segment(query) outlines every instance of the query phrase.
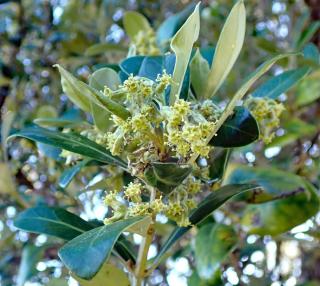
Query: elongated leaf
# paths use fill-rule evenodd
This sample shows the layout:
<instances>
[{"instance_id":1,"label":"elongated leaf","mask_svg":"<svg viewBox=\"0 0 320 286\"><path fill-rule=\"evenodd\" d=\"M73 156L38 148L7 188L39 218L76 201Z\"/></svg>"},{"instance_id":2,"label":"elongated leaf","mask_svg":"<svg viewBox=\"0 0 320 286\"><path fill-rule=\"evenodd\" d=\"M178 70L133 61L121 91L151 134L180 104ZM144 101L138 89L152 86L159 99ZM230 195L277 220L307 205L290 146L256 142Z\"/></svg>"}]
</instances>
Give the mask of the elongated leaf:
<instances>
[{"instance_id":1,"label":"elongated leaf","mask_svg":"<svg viewBox=\"0 0 320 286\"><path fill-rule=\"evenodd\" d=\"M218 224L209 223L201 227L199 231L196 236L195 243L195 254L196 266L197 272L202 279L209 280L213 279L217 270L219 269L220 265L226 258L230 252L235 246L237 242L237 235L235 231L232 226L225 225L216 223Z\"/></svg>"},{"instance_id":2,"label":"elongated leaf","mask_svg":"<svg viewBox=\"0 0 320 286\"><path fill-rule=\"evenodd\" d=\"M298 51L302 47L308 42L309 42L315 33L319 30L320 26L320 21L316 21L314 22L313 22L309 25L307 27L301 34L301 35L297 43L296 49L297 47Z\"/></svg>"},{"instance_id":3,"label":"elongated leaf","mask_svg":"<svg viewBox=\"0 0 320 286\"><path fill-rule=\"evenodd\" d=\"M62 127L69 128L82 125L86 125L87 123L83 121L74 120L70 119L58 118L36 118L33 122L38 125L42 127Z\"/></svg>"},{"instance_id":4,"label":"elongated leaf","mask_svg":"<svg viewBox=\"0 0 320 286\"><path fill-rule=\"evenodd\" d=\"M206 93L205 97L209 98L213 96L222 84L229 73L238 57L243 45L245 35L246 19L246 13L244 4L243 0L239 0L232 9L226 21L222 30L216 47L212 65L210 71L207 83L206 89Z\"/></svg>"},{"instance_id":5,"label":"elongated leaf","mask_svg":"<svg viewBox=\"0 0 320 286\"><path fill-rule=\"evenodd\" d=\"M111 155L111 153L101 146L85 137L81 136L77 134L69 133L64 133L43 128L39 127L30 127L13 134L8 139L15 137L21 137L46 144L58 147L88 157L92 158L100 162L117 165L126 168L127 164L119 158Z\"/></svg>"},{"instance_id":6,"label":"elongated leaf","mask_svg":"<svg viewBox=\"0 0 320 286\"><path fill-rule=\"evenodd\" d=\"M273 168L253 168L245 166L237 166L230 174L227 180L230 183L246 183L255 182L262 186L264 191L257 192L252 199L258 202L266 201L265 203L249 205L242 216L242 223L248 232L263 235L276 235L285 232L302 223L317 213L319 209L319 199L313 186L303 178L296 175Z\"/></svg>"},{"instance_id":7,"label":"elongated leaf","mask_svg":"<svg viewBox=\"0 0 320 286\"><path fill-rule=\"evenodd\" d=\"M95 56L105 54L110 51L115 52L125 52L129 49L119 44L105 43L99 43L91 46L85 51L85 56Z\"/></svg>"},{"instance_id":8,"label":"elongated leaf","mask_svg":"<svg viewBox=\"0 0 320 286\"><path fill-rule=\"evenodd\" d=\"M204 97L205 90L206 86L206 83L208 79L209 70L210 70L208 62L203 58L199 50L198 48L195 54L190 63L191 82L192 84L193 89L194 89L198 99L200 99Z\"/></svg>"},{"instance_id":9,"label":"elongated leaf","mask_svg":"<svg viewBox=\"0 0 320 286\"><path fill-rule=\"evenodd\" d=\"M58 68L61 75L61 80L62 86L64 91L70 99L72 101L82 109L87 112L91 112L91 102L118 116L123 119L127 119L130 115L130 113L128 110L118 103L105 96L99 91L93 88L81 81L76 78L62 67L59 64L54 66Z\"/></svg>"},{"instance_id":10,"label":"elongated leaf","mask_svg":"<svg viewBox=\"0 0 320 286\"><path fill-rule=\"evenodd\" d=\"M133 11L129 11L124 14L123 21L123 23L125 31L132 41L137 34L141 31L147 31L151 28L149 23L147 19L141 14L137 12Z\"/></svg>"},{"instance_id":11,"label":"elongated leaf","mask_svg":"<svg viewBox=\"0 0 320 286\"><path fill-rule=\"evenodd\" d=\"M115 243L121 234L136 223L140 223L143 219L147 225L151 222L149 217L134 217L97 228L87 232L75 238L62 247L59 252L59 256L63 262L68 268L69 270L82 279L88 280L96 275L104 263L104 262L108 260Z\"/></svg>"},{"instance_id":12,"label":"elongated leaf","mask_svg":"<svg viewBox=\"0 0 320 286\"><path fill-rule=\"evenodd\" d=\"M99 91L103 91L105 86L113 90L117 89L121 83L120 79L117 73L113 69L105 67L96 71L90 76L89 81L89 85ZM100 131L105 132L109 131L113 123L111 119L111 112L107 111L103 108L98 105L91 103L91 113L93 117L95 124Z\"/></svg>"},{"instance_id":13,"label":"elongated leaf","mask_svg":"<svg viewBox=\"0 0 320 286\"><path fill-rule=\"evenodd\" d=\"M173 75L173 80L175 84L171 87L169 104L173 104L178 97L179 99L180 92L182 87L182 83L187 69L193 46L194 42L198 39L200 27L199 4L195 8L194 12L190 15L188 19L171 40L171 48L174 52L176 56L176 60Z\"/></svg>"},{"instance_id":14,"label":"elongated leaf","mask_svg":"<svg viewBox=\"0 0 320 286\"><path fill-rule=\"evenodd\" d=\"M82 168L89 164L92 160L90 159L84 159L84 160L69 168L64 170L64 171L60 177L59 182L59 186L62 188L66 188L70 183L75 176L80 172Z\"/></svg>"},{"instance_id":15,"label":"elongated leaf","mask_svg":"<svg viewBox=\"0 0 320 286\"><path fill-rule=\"evenodd\" d=\"M256 121L249 111L249 110L244 107L240 106L234 109L234 113L226 120L219 130L216 136L213 137L209 143L210 145L215 146L227 148L235 147L239 147L247 145L257 140L259 136L259 130L258 125Z\"/></svg>"},{"instance_id":16,"label":"elongated leaf","mask_svg":"<svg viewBox=\"0 0 320 286\"><path fill-rule=\"evenodd\" d=\"M42 247L38 247L31 244L28 244L23 247L20 265L19 268L17 279L17 286L24 286L27 281L28 280L38 272L36 268L36 264L38 263L41 258L43 252L43 248Z\"/></svg>"},{"instance_id":17,"label":"elongated leaf","mask_svg":"<svg viewBox=\"0 0 320 286\"><path fill-rule=\"evenodd\" d=\"M191 166L187 165L179 165L175 163L169 163L153 162L150 167L147 168L144 174L147 182L152 186L156 187L160 191L166 194L170 193L176 187L181 184L184 179L190 174L192 170Z\"/></svg>"},{"instance_id":18,"label":"elongated leaf","mask_svg":"<svg viewBox=\"0 0 320 286\"><path fill-rule=\"evenodd\" d=\"M233 197L243 192L255 190L259 187L254 184L235 184L224 186L208 195L190 215L189 219L192 225L196 225L200 223L211 214L211 213ZM191 229L191 226L187 227L179 227L175 228L163 245L155 259L154 264L157 265L161 260L167 251L186 233Z\"/></svg>"},{"instance_id":19,"label":"elongated leaf","mask_svg":"<svg viewBox=\"0 0 320 286\"><path fill-rule=\"evenodd\" d=\"M69 240L93 228L93 226L76 215L65 210L60 208L40 207L34 207L36 208L31 208L24 211L18 215L14 222L15 227L25 231L36 233L40 233L44 234L51 235L64 239Z\"/></svg>"},{"instance_id":20,"label":"elongated leaf","mask_svg":"<svg viewBox=\"0 0 320 286\"><path fill-rule=\"evenodd\" d=\"M266 97L270 98L275 99L283 93L287 91L292 87L300 80L304 78L310 71L310 67L303 67L296 69L287 71L280 74L271 78L258 87L252 94L253 97Z\"/></svg>"},{"instance_id":21,"label":"elongated leaf","mask_svg":"<svg viewBox=\"0 0 320 286\"><path fill-rule=\"evenodd\" d=\"M126 274L120 269L113 265L109 263L105 263L100 270L94 278L90 280L86 280L79 278L75 276L74 277L81 285L82 286L95 286L110 285L125 286L129 286L130 282Z\"/></svg>"}]
</instances>

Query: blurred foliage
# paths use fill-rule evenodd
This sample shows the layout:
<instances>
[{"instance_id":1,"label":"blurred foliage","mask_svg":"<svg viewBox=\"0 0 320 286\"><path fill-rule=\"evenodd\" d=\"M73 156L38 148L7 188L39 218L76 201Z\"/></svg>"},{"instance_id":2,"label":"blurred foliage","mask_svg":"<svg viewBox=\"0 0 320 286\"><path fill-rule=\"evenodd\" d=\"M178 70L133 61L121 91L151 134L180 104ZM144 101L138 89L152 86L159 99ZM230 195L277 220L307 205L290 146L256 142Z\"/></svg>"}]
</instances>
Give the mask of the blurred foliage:
<instances>
[{"instance_id":1,"label":"blurred foliage","mask_svg":"<svg viewBox=\"0 0 320 286\"><path fill-rule=\"evenodd\" d=\"M51 128L59 123L58 130L80 130L93 121L91 117L73 105L62 91L58 70L52 66L57 62L85 82L90 74L107 66L119 72L118 62L130 53L130 42L123 25L124 12L128 10L138 11L146 17L152 27L158 28L164 20L195 3L191 1L57 0L20 0L16 1L0 1L0 94L2 147L0 169L0 285L28 285L27 280L38 284L33 285L66 285L71 276L56 254L64 241L42 234L30 234L15 228L12 224L18 213L32 206L58 206L77 214L92 224L88 229L101 226L96 220L102 220L109 212L102 202L106 185L118 189L131 180L130 176L124 177L112 167L102 167L95 162L87 161L65 168L65 159L59 156L61 149L41 143L33 143L25 139L6 142L7 136L17 130L34 125L34 119L41 126ZM316 205L309 205L304 193L289 197L305 183L312 197L318 195L320 176L319 122L320 118L319 28L319 10L317 1L287 0L260 1L248 0L246 4L247 14L247 28L243 49L236 64L217 94L217 99L224 100L234 94L246 76L267 58L276 54L291 51L303 51L304 57L293 57L279 62L264 78L268 81L285 71L306 66L311 70L289 90L273 91L286 107L273 141L268 145L259 141L248 146L221 151L212 161L210 182L219 186L222 179L233 183L246 182L251 175L251 181L265 184L266 193L234 200L221 208L203 222L198 231L194 229L178 243L165 266L161 264L149 279L149 285L178 285L188 280L189 285L320 285L319 225L320 219ZM200 38L196 43L197 47L215 46L224 23L235 1L219 1L202 1ZM154 239L154 248L159 251L165 237L171 233L173 225L158 223L155 228L160 235ZM211 280L203 281L198 274L205 270L204 262L214 266L214 270L219 269ZM245 180L236 164L243 164L256 167ZM288 204L297 214L295 218L288 216L278 221L279 213L286 213ZM258 174L266 172L273 184L264 181L265 177ZM274 189L284 191L280 195L272 193ZM275 168L283 171L273 177ZM236 232L237 242L229 235ZM213 253L214 259L207 258L207 253ZM227 161L234 163L225 170ZM133 240L134 249L140 242ZM308 216L303 209L310 207ZM265 223L268 228L261 228L261 223ZM170 21L169 27L175 27ZM50 118L50 122L41 119ZM267 165L274 169L265 169Z\"/></svg>"}]
</instances>

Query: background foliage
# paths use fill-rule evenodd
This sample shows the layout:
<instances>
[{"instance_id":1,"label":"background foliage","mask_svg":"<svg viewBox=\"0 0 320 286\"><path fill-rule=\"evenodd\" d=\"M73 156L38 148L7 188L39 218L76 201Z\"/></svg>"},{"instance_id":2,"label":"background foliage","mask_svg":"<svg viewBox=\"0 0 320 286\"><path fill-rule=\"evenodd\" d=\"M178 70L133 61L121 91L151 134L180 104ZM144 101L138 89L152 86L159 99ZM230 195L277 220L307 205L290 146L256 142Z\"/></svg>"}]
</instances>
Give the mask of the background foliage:
<instances>
[{"instance_id":1,"label":"background foliage","mask_svg":"<svg viewBox=\"0 0 320 286\"><path fill-rule=\"evenodd\" d=\"M85 82L91 73L104 66L111 66L127 55L129 40L123 28L123 14L128 10L138 11L147 17L153 27L159 27L162 21L186 7L191 1L71 1L54 0L48 1L23 0L19 1L0 1L0 90L2 147L0 169L0 233L1 237L0 278L1 285L67 285L76 283L58 258L57 252L65 239L69 240L77 234L68 233L69 237L62 237L65 232L61 230L60 240L44 235L29 234L13 227L13 221L21 211L31 206L58 206L78 214L90 223L77 222L86 230L92 229L96 219L103 219L107 210L101 201L111 170L104 170L85 161L82 170L73 168L65 172L64 161L59 155L60 150L41 143L34 144L27 140L11 141L7 148L5 140L9 133L31 125L35 118L59 117L64 119L63 126L69 126L80 121L85 125L86 115L73 106L61 89L59 72L52 65L59 63ZM198 233L194 230L182 239L164 266L160 266L150 278L150 285L302 285L320 285L319 214L306 221L305 212L317 211L317 207L305 201L302 195L284 197L286 193L294 192L306 183L288 172L305 177L315 188L319 190L319 113L320 83L319 61L300 59L281 62L269 72L267 78L290 68L306 65L313 71L287 92L277 91L287 108L281 119L281 126L271 144L257 143L233 150L230 160L233 164L225 171L228 183L245 183L249 177L265 187L266 193L244 198L250 204L248 208L243 208L243 201L233 201L217 211L199 228ZM252 1L246 1L247 15L247 29L244 48L236 65L217 94L221 98L232 95L248 73L253 71L267 56L294 50L301 50L311 43L319 47L319 1ZM201 30L199 46L215 45L226 17L231 9L234 1L203 1L201 15ZM208 275L205 264L210 264L211 274L218 270L219 279L204 282L199 278ZM171 232L171 226L158 223L157 230L165 236ZM158 237L150 250L156 254L162 241ZM282 200L276 200L274 190L283 190ZM246 167L238 167L239 163L256 167L253 172ZM60 216L56 213L41 213L41 217ZM224 161L228 155L221 151L220 160ZM218 172L214 167L211 171L213 180ZM139 243L139 237L133 237L135 246ZM289 213L296 213L294 217L285 215L289 208ZM113 180L113 184L122 184L122 177L119 181ZM252 218L259 218L257 224L252 224ZM266 177L270 178L271 184L264 183ZM254 92L265 92L261 86ZM269 202L259 206L259 200Z\"/></svg>"}]
</instances>

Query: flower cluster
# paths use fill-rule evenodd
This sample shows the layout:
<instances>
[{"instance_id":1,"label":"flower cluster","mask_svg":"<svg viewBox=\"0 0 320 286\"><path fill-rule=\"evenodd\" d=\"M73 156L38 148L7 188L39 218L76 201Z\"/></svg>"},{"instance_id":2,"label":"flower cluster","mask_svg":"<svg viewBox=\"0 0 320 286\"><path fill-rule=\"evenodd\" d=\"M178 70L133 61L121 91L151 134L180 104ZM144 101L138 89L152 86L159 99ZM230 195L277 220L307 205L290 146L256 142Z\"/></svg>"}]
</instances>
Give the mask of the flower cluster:
<instances>
[{"instance_id":1,"label":"flower cluster","mask_svg":"<svg viewBox=\"0 0 320 286\"><path fill-rule=\"evenodd\" d=\"M120 219L129 217L150 215L151 216L155 216L159 214L163 214L174 221L180 226L186 226L191 225L188 216L190 211L197 206L195 198L195 195L200 192L201 188L200 182L190 177L186 181L167 197L164 198L157 192L157 198L151 201L144 201L152 194L138 182L132 182L127 186L123 188L123 192L117 191L109 192L105 197L105 204L113 210L113 215L104 220L105 224L111 223Z\"/></svg>"},{"instance_id":2,"label":"flower cluster","mask_svg":"<svg viewBox=\"0 0 320 286\"><path fill-rule=\"evenodd\" d=\"M273 139L275 135L274 129L279 127L280 122L280 118L279 120L281 114L285 109L283 104L276 101L272 99L266 98L250 97L245 101L245 105L250 111L257 121L259 126L260 132L260 138L268 145Z\"/></svg>"},{"instance_id":3,"label":"flower cluster","mask_svg":"<svg viewBox=\"0 0 320 286\"><path fill-rule=\"evenodd\" d=\"M146 30L143 30L139 31L132 41L136 48L136 53L139 55L148 55L152 56L159 55L160 51L158 47L157 48L156 37L154 30L150 28L151 29Z\"/></svg>"}]
</instances>

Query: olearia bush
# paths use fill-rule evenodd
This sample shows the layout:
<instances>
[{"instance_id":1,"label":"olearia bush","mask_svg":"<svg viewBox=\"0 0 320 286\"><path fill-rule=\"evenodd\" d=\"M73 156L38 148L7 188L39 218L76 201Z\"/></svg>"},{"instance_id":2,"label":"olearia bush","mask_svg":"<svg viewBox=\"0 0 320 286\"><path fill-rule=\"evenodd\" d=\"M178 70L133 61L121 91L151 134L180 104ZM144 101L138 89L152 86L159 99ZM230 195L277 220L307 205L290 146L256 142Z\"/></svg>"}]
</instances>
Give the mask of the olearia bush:
<instances>
[{"instance_id":1,"label":"olearia bush","mask_svg":"<svg viewBox=\"0 0 320 286\"><path fill-rule=\"evenodd\" d=\"M283 184L277 185L278 179L284 175L276 170L267 171L243 166L231 167L225 172L232 149L250 144L260 139L269 145L280 123L280 117L285 105L277 99L280 94L290 88L297 80L291 82L280 89L275 85L246 97L256 81L278 61L307 55L298 51L278 55L266 61L245 79L241 87L231 96L217 93L235 64L244 42L246 19L244 1L238 1L229 14L215 48L196 48L200 29L200 4L192 7L175 31L164 33L165 21L156 32L143 16L135 12L128 12L124 17L124 27L132 42L127 57L114 69L106 66L92 74L87 84L79 80L61 66L56 65L61 75L61 82L63 90L73 103L89 114L89 123L76 126L63 126L59 120L37 119L43 127L35 126L19 131L13 135L58 147L64 150L60 154L71 167L65 175L71 179L77 171L86 165L99 166L107 175L103 201L108 212L103 222L92 224L63 209L44 207L31 208L20 214L15 223L16 227L27 231L47 234L69 240L59 251L60 259L80 283L108 283L114 280L112 269L116 266L127 271L121 277L122 285L144 285L155 269L169 256L172 246L193 227L199 227L195 245L196 265L196 278L209 281L218 275L219 270L210 259L211 250L205 248L203 234L210 232L210 239L224 244L218 257L222 262L236 245L237 230L230 226L202 222L231 197L250 205L243 210L242 232L276 235L286 231L312 217L317 211L319 203L314 187L304 179L293 174L285 174L289 178L288 187ZM164 241L155 258L148 261L148 250L156 237L161 237L156 228L159 218L164 218L174 228L168 239ZM282 210L291 198L293 219L277 225L272 219L287 212ZM127 232L140 234L143 238L138 250L133 246L131 235L122 235ZM296 209L308 204L308 210L296 215ZM298 79L311 71L308 66ZM222 150L222 156L218 155L217 150ZM278 204L269 206L276 200Z\"/></svg>"}]
</instances>

